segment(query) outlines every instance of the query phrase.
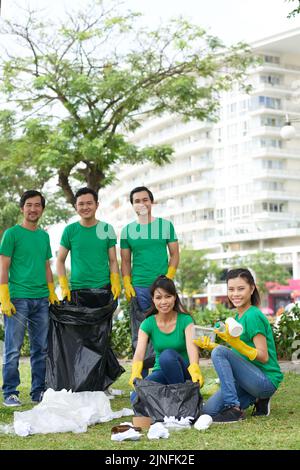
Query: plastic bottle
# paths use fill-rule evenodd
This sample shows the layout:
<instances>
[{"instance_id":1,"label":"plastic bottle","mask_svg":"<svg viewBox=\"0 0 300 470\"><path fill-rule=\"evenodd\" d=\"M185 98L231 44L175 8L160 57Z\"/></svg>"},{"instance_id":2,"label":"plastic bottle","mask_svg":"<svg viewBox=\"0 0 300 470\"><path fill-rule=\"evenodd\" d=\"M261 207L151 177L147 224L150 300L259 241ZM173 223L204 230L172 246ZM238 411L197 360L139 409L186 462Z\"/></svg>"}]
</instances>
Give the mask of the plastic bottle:
<instances>
[{"instance_id":1,"label":"plastic bottle","mask_svg":"<svg viewBox=\"0 0 300 470\"><path fill-rule=\"evenodd\" d=\"M240 337L243 332L243 326L233 318L231 317L230 317L226 319L225 324L224 322L220 322L216 323L215 328L219 330L221 332L225 332L226 330L226 325L228 325L228 330L229 334L233 337Z\"/></svg>"}]
</instances>

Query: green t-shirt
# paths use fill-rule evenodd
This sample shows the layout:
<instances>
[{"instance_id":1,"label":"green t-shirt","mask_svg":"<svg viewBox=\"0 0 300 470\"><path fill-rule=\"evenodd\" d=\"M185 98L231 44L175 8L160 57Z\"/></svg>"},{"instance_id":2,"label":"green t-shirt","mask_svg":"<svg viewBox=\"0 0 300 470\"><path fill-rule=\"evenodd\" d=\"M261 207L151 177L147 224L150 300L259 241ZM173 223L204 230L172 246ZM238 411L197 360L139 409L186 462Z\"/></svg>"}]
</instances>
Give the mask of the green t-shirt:
<instances>
[{"instance_id":1,"label":"green t-shirt","mask_svg":"<svg viewBox=\"0 0 300 470\"><path fill-rule=\"evenodd\" d=\"M239 318L239 314L236 314L235 318L243 327L243 332L240 339L248 345L255 348L255 345L252 338L258 334L262 334L266 338L269 357L267 363L262 363L256 360L251 361L233 348L236 353L256 365L270 380L274 385L277 388L282 380L283 376L278 363L274 339L271 327L269 322L263 313L256 306L252 306Z\"/></svg>"},{"instance_id":2,"label":"green t-shirt","mask_svg":"<svg viewBox=\"0 0 300 470\"><path fill-rule=\"evenodd\" d=\"M158 328L156 321L156 315L152 315L147 318L141 323L140 327L149 337L156 355L153 370L160 370L159 357L162 352L167 349L171 349L177 351L182 356L184 360L189 361L186 346L185 330L188 325L194 322L192 317L187 314L178 313L175 329L170 333L165 333Z\"/></svg>"},{"instance_id":3,"label":"green t-shirt","mask_svg":"<svg viewBox=\"0 0 300 470\"><path fill-rule=\"evenodd\" d=\"M5 231L1 243L0 254L11 258L11 262L9 270L9 288L11 298L39 298L48 297L49 293L46 276L46 261L52 257L49 236L45 231L39 228L33 231L25 228L20 225L16 225Z\"/></svg>"},{"instance_id":4,"label":"green t-shirt","mask_svg":"<svg viewBox=\"0 0 300 470\"><path fill-rule=\"evenodd\" d=\"M159 275L166 275L168 268L168 256L167 247L168 243L177 241L177 237L173 225L170 221L157 217L154 221L148 224L140 224L136 222L132 222L123 228L121 234L121 249L130 249L132 253L132 282L133 286L144 287L149 287Z\"/></svg>"},{"instance_id":5,"label":"green t-shirt","mask_svg":"<svg viewBox=\"0 0 300 470\"><path fill-rule=\"evenodd\" d=\"M101 222L91 227L84 227L78 222L68 225L63 232L60 244L71 252L71 290L90 288L101 288L110 283L109 254L109 248L116 246L116 235L112 226L105 222Z\"/></svg>"}]
</instances>

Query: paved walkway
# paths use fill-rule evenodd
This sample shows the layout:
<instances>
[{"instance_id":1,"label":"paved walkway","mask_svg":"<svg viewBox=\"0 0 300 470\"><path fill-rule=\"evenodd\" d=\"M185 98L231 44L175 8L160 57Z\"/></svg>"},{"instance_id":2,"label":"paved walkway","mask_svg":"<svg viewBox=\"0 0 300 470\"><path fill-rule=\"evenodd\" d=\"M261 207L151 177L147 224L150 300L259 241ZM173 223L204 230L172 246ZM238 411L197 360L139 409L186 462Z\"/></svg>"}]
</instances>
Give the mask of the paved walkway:
<instances>
[{"instance_id":1,"label":"paved walkway","mask_svg":"<svg viewBox=\"0 0 300 470\"><path fill-rule=\"evenodd\" d=\"M294 372L298 374L300 374L300 360L296 360L298 361L279 361L280 367L283 373L284 372ZM205 359L201 358L200 360L200 364L204 367L212 367L213 365L211 359ZM131 360L120 360L119 362L123 365L131 365Z\"/></svg>"}]
</instances>

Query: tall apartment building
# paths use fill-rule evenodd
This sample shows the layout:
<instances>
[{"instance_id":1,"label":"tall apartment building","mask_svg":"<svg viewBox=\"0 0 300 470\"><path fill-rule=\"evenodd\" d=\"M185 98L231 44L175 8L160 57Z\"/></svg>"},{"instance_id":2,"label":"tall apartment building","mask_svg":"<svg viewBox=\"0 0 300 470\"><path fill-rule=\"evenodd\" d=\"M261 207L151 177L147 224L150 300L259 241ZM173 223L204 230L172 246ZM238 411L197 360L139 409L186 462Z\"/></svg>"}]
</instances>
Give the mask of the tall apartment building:
<instances>
[{"instance_id":1,"label":"tall apartment building","mask_svg":"<svg viewBox=\"0 0 300 470\"><path fill-rule=\"evenodd\" d=\"M124 166L118 173L118 180L111 186L101 191L102 209L108 219L118 230L135 217L128 199L129 192L134 186L147 185L153 192L157 203L155 214L171 219L176 228L181 244L209 251L209 257L218 260L223 266L229 266L231 256L249 254L258 250L267 249L277 253L277 261L288 266L294 279L300 279L300 132L290 141L283 140L279 134L287 113L292 121L300 116L300 28L261 40L252 44L254 52L262 58L261 64L251 71L249 79L253 86L252 92L248 95L237 90L224 94L221 101L220 119L216 124L194 121L183 123L174 116L150 119L131 137L132 142L142 145L153 144L171 144L175 150L172 162L161 169L149 163L135 166Z\"/></svg>"}]
</instances>

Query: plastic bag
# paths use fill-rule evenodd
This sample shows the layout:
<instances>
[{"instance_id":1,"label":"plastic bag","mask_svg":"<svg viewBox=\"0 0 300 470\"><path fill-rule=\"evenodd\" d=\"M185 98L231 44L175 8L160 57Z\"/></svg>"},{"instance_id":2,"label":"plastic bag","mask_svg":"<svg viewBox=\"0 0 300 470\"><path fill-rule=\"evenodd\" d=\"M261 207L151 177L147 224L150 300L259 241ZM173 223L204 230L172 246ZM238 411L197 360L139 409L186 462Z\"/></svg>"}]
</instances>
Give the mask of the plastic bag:
<instances>
[{"instance_id":1,"label":"plastic bag","mask_svg":"<svg viewBox=\"0 0 300 470\"><path fill-rule=\"evenodd\" d=\"M138 337L138 332L141 322L146 318L144 312L140 308L137 299L133 297L130 304L130 312L131 334L132 344L133 356L137 345ZM143 364L144 369L148 369L153 367L155 362L155 353L151 341L149 341L146 352Z\"/></svg>"},{"instance_id":2,"label":"plastic bag","mask_svg":"<svg viewBox=\"0 0 300 470\"><path fill-rule=\"evenodd\" d=\"M56 390L70 389L74 392L87 391L102 391L107 388L124 372L124 368L120 366L117 359L110 346L110 340L112 316L117 306L117 301L114 301L109 289L86 289L72 293L72 303L63 302L59 305L50 305L50 319L48 341L48 355L46 363L46 387Z\"/></svg>"},{"instance_id":3,"label":"plastic bag","mask_svg":"<svg viewBox=\"0 0 300 470\"><path fill-rule=\"evenodd\" d=\"M44 394L42 402L32 409L27 411L14 413L14 429L16 434L23 437L34 434L39 434L69 432L77 433L86 432L89 425L105 422L124 416L132 414L131 410L125 409L115 412L111 410L109 398L102 392L82 392L72 393L71 391L63 390L56 392L54 390L48 389Z\"/></svg>"},{"instance_id":4,"label":"plastic bag","mask_svg":"<svg viewBox=\"0 0 300 470\"><path fill-rule=\"evenodd\" d=\"M166 385L147 380L141 380L135 379L135 388L137 395L133 403L133 410L136 415L149 416L155 421L164 421L164 416L172 416L178 419L182 418L193 417L195 421L200 415L202 408L203 402L198 383L194 383L190 381L183 383Z\"/></svg>"}]
</instances>

